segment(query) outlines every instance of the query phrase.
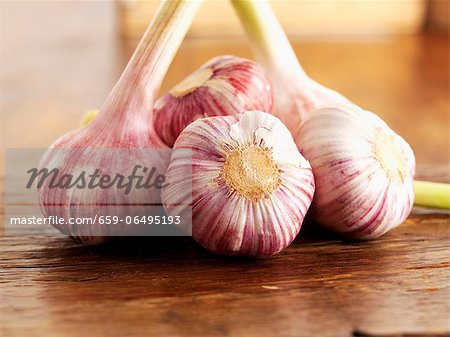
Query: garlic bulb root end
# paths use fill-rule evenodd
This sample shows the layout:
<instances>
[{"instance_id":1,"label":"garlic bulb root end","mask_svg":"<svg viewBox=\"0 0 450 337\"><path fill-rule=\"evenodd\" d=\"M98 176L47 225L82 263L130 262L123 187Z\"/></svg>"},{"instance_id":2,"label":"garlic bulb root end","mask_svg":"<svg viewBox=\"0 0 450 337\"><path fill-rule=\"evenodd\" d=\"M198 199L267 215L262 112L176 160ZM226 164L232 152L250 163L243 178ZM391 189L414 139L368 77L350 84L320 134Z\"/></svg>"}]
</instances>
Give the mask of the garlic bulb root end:
<instances>
[{"instance_id":1,"label":"garlic bulb root end","mask_svg":"<svg viewBox=\"0 0 450 337\"><path fill-rule=\"evenodd\" d=\"M242 196L251 201L256 202L262 197L268 198L272 192L280 186L281 182L281 171L271 155L271 149L264 146L260 146L252 143L233 149L227 156L219 177L223 180L230 190L230 191Z\"/></svg>"}]
</instances>

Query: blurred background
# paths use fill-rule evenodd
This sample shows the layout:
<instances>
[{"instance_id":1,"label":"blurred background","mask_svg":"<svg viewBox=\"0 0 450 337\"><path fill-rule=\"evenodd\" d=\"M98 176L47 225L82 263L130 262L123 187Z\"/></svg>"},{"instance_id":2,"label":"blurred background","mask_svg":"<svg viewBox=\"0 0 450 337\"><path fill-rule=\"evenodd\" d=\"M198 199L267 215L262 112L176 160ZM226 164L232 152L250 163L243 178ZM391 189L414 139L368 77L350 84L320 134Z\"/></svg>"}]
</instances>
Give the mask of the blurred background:
<instances>
[{"instance_id":1,"label":"blurred background","mask_svg":"<svg viewBox=\"0 0 450 337\"><path fill-rule=\"evenodd\" d=\"M289 36L299 58L306 71L316 80L342 93L359 105L378 114L410 143L414 150L420 168L440 163L450 164L449 61L449 0L367 0L293 0L271 2ZM139 38L158 6L159 1L120 0L116 1L9 1L0 3L0 85L3 147L46 147L62 134L77 127L85 110L100 106L120 74ZM161 95L188 74L210 58L224 53L252 58L250 48L239 22L228 2L206 0L203 5L164 82Z\"/></svg>"}]
</instances>

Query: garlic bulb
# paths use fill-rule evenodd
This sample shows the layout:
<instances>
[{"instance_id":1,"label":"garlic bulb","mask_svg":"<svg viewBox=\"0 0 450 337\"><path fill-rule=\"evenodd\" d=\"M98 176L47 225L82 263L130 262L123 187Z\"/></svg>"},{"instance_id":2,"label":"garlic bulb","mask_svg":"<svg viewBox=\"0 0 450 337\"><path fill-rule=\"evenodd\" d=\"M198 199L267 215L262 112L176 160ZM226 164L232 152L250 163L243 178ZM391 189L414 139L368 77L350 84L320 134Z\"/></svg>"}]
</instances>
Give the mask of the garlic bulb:
<instances>
[{"instance_id":1,"label":"garlic bulb","mask_svg":"<svg viewBox=\"0 0 450 337\"><path fill-rule=\"evenodd\" d=\"M296 137L298 148L310 162L314 172L316 187L312 210L313 218L324 226L352 238L365 239L372 239L380 236L403 222L410 213L414 201L413 182L415 167L415 160L413 152L407 142L393 131L376 114L356 108L342 107L343 108L332 107L314 110L302 124Z\"/></svg>"},{"instance_id":2,"label":"garlic bulb","mask_svg":"<svg viewBox=\"0 0 450 337\"><path fill-rule=\"evenodd\" d=\"M272 95L271 88L264 69L258 64L253 61L233 56L220 56L212 59L203 65L173 88L164 96L156 101L154 115L154 125L159 136L167 145L171 147L182 130L189 124L197 119L206 117L232 115L251 110L272 111Z\"/></svg>"},{"instance_id":3,"label":"garlic bulb","mask_svg":"<svg viewBox=\"0 0 450 337\"><path fill-rule=\"evenodd\" d=\"M309 77L300 64L292 47L276 16L267 0L230 0L240 19L241 23L250 39L251 44L256 61L266 69L273 88L274 98L273 114L280 118L293 135L297 130L301 122L309 112L320 106L335 104L344 105L351 104L349 100L339 93L323 86Z\"/></svg>"},{"instance_id":4,"label":"garlic bulb","mask_svg":"<svg viewBox=\"0 0 450 337\"><path fill-rule=\"evenodd\" d=\"M187 209L192 208L192 235L195 240L212 252L229 255L240 255L261 257L276 254L289 245L298 233L314 193L314 181L311 167L299 152L288 130L279 119L269 114L258 111L251 111L235 116L211 117L198 120L187 126L175 142L169 167L166 175L169 186L162 191L162 198L168 215L185 214ZM192 183L192 196L185 191L189 191ZM167 200L179 202L168 204Z\"/></svg>"},{"instance_id":5,"label":"garlic bulb","mask_svg":"<svg viewBox=\"0 0 450 337\"><path fill-rule=\"evenodd\" d=\"M313 109L329 106L336 106L345 107L352 110L359 108L338 92L326 88L309 77L302 68L288 39L267 0L231 0L235 10L250 40L256 60L266 68L274 91L274 103L273 114L279 117L285 124L294 136L303 121ZM444 209L450 209L450 200L446 196L450 190L450 184L435 184L427 182L415 181L414 186L416 205ZM302 143L302 139L295 139L297 144ZM318 134L322 130L316 130ZM305 158L309 159L305 152Z\"/></svg>"},{"instance_id":6,"label":"garlic bulb","mask_svg":"<svg viewBox=\"0 0 450 337\"><path fill-rule=\"evenodd\" d=\"M135 166L145 164L152 167L159 173L164 173L168 164L169 156L157 156L158 152L148 150L166 148L156 134L151 123L154 100L164 76L198 9L199 1L177 0L164 2L146 32L119 80L100 109L96 118L85 127L68 133L56 140L41 160L40 168L49 170L58 169L60 181L66 177L90 174L96 169L101 176L118 177L129 177ZM142 204L160 203L160 191L155 189L135 188L127 192L115 187L105 188L53 188L48 180L38 188L38 197L44 217L54 216L64 219L64 223L57 224L57 228L62 232L86 243L101 243L111 236L132 234L142 224L125 221L125 216L138 216L147 214L149 208ZM100 221L98 216L117 216L120 221L112 224L107 221ZM90 220L78 225L70 224L71 219Z\"/></svg>"}]
</instances>

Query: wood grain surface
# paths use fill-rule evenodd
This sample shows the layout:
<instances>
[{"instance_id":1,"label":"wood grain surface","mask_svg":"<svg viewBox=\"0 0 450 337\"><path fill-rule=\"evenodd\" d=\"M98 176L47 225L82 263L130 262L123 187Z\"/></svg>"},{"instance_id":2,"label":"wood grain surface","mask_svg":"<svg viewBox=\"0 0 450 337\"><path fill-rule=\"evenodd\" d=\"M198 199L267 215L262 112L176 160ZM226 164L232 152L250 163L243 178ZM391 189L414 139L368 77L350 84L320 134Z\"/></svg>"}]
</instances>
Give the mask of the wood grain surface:
<instances>
[{"instance_id":1,"label":"wood grain surface","mask_svg":"<svg viewBox=\"0 0 450 337\"><path fill-rule=\"evenodd\" d=\"M0 323L2 336L268 336L447 336L449 330L449 219L447 214L415 214L399 227L380 239L372 242L345 242L330 234L305 228L292 246L274 258L258 260L219 257L211 255L187 238L128 238L97 249L81 246L68 239L21 237L5 237L0 239Z\"/></svg>"},{"instance_id":2,"label":"wood grain surface","mask_svg":"<svg viewBox=\"0 0 450 337\"><path fill-rule=\"evenodd\" d=\"M298 239L286 250L274 258L257 260L212 256L188 238L128 238L97 248L81 246L66 238L0 236L0 337L65 336L279 336L450 336L450 221L448 213L416 209L403 224L378 240L371 242L344 241L330 233L316 229L311 224L304 226ZM101 105L136 43L118 40L114 12L111 2L18 2L0 2L0 23L2 142L4 147L45 147L64 132L77 127L84 110ZM449 44L447 36L410 36L370 40L363 39L294 41L295 48L307 71L317 80L342 92L357 103L379 114L412 145L417 157L419 178L449 182ZM182 46L165 81L163 92L210 57L226 53L251 57L246 40L188 39ZM0 228L5 224L2 210Z\"/></svg>"}]
</instances>

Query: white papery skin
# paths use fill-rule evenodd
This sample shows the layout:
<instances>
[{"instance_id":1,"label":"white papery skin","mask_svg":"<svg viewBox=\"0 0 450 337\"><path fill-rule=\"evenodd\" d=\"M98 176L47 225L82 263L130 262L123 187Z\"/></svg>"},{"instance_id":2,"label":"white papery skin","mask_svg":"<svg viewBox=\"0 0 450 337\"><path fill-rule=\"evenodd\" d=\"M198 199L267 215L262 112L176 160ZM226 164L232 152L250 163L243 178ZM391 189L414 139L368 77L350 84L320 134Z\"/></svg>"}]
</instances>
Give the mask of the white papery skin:
<instances>
[{"instance_id":1,"label":"white papery skin","mask_svg":"<svg viewBox=\"0 0 450 337\"><path fill-rule=\"evenodd\" d=\"M174 145L170 164L166 175L169 185L162 193L163 202L169 215L183 215L192 206L192 233L195 240L212 252L228 255L239 255L261 257L276 254L289 245L298 233L313 196L314 190L314 180L310 165L299 152L288 130L279 119L269 114L257 111L250 111L237 116L212 117L198 120L189 125L180 135ZM249 153L245 151L253 151L265 154L251 158L269 158L277 168L278 179L271 188L264 191L265 196L257 197L259 190L254 195L254 199L230 187L224 174L229 167L232 172L239 172L245 181L256 181L265 169L271 173L271 166L251 166L250 162L234 171L235 166L226 164L237 155ZM192 180L192 200L189 192Z\"/></svg>"},{"instance_id":2,"label":"white papery skin","mask_svg":"<svg viewBox=\"0 0 450 337\"><path fill-rule=\"evenodd\" d=\"M332 107L313 111L305 120L294 138L299 149L310 162L315 176L316 188L312 210L314 220L326 227L348 237L367 240L377 238L404 221L410 213L414 201L413 186L413 179L415 171L415 158L412 150L406 141L389 128L385 122L373 113L354 107Z\"/></svg>"}]
</instances>

